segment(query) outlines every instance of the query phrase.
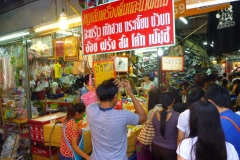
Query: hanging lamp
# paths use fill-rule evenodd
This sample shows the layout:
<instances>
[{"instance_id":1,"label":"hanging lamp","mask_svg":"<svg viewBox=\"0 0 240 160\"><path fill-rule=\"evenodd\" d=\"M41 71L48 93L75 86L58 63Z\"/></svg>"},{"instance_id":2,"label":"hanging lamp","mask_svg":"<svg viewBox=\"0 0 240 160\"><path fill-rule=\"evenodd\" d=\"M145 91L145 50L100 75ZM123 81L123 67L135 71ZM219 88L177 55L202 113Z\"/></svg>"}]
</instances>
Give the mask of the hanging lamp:
<instances>
[{"instance_id":1,"label":"hanging lamp","mask_svg":"<svg viewBox=\"0 0 240 160\"><path fill-rule=\"evenodd\" d=\"M60 30L64 30L68 29L68 24L67 17L67 13L66 15L65 10L66 9L62 8L62 13L60 15L59 24Z\"/></svg>"}]
</instances>

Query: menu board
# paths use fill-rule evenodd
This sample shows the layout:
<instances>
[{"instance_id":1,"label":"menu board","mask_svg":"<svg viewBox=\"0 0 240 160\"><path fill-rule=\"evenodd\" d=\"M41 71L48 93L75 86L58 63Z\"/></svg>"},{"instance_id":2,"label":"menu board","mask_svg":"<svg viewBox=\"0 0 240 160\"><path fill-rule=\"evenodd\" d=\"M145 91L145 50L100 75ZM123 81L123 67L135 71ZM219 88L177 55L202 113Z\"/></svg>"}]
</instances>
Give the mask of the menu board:
<instances>
[{"instance_id":1,"label":"menu board","mask_svg":"<svg viewBox=\"0 0 240 160\"><path fill-rule=\"evenodd\" d=\"M102 83L102 82L111 78L116 78L116 74L114 64L114 60L105 60L107 61L103 61L93 62L93 69L94 73L95 87L96 87Z\"/></svg>"}]
</instances>

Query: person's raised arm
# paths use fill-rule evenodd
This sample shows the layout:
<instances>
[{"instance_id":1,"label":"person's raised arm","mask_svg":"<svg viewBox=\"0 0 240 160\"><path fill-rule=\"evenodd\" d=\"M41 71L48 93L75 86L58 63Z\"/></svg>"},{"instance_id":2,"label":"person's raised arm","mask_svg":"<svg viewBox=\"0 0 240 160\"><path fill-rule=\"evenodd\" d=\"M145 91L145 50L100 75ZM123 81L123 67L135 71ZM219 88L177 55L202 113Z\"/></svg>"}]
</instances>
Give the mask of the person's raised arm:
<instances>
[{"instance_id":1,"label":"person's raised arm","mask_svg":"<svg viewBox=\"0 0 240 160\"><path fill-rule=\"evenodd\" d=\"M129 81L125 81L122 83L125 88L126 89L128 94L132 100L133 103L136 111L136 114L140 115L139 116L139 123L143 123L147 120L147 116L143 108L139 102L134 95L133 90L132 92L132 88Z\"/></svg>"}]
</instances>

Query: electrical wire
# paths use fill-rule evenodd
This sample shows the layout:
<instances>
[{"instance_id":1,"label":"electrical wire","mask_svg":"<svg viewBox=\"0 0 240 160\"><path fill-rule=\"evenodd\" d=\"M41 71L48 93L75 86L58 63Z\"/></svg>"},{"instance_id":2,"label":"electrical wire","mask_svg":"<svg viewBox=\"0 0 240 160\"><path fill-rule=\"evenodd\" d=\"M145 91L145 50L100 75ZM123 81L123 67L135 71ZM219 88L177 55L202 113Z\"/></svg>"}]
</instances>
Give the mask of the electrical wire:
<instances>
[{"instance_id":1,"label":"electrical wire","mask_svg":"<svg viewBox=\"0 0 240 160\"><path fill-rule=\"evenodd\" d=\"M57 123L55 123L51 131L49 139L49 147L50 159L53 160L52 158L51 149L51 140L53 131Z\"/></svg>"},{"instance_id":2,"label":"electrical wire","mask_svg":"<svg viewBox=\"0 0 240 160\"><path fill-rule=\"evenodd\" d=\"M46 17L46 15L49 11L53 3L53 0L52 1L49 7L42 20L41 23L42 24Z\"/></svg>"}]
</instances>

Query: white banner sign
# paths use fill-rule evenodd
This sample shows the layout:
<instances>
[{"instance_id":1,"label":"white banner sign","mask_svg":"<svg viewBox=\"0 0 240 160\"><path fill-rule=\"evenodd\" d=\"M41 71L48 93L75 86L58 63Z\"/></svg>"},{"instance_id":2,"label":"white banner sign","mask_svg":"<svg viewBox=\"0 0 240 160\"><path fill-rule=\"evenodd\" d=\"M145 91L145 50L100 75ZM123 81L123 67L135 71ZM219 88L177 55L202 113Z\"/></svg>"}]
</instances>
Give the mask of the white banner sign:
<instances>
[{"instance_id":1,"label":"white banner sign","mask_svg":"<svg viewBox=\"0 0 240 160\"><path fill-rule=\"evenodd\" d=\"M183 57L162 57L162 71L183 71L184 61Z\"/></svg>"}]
</instances>

